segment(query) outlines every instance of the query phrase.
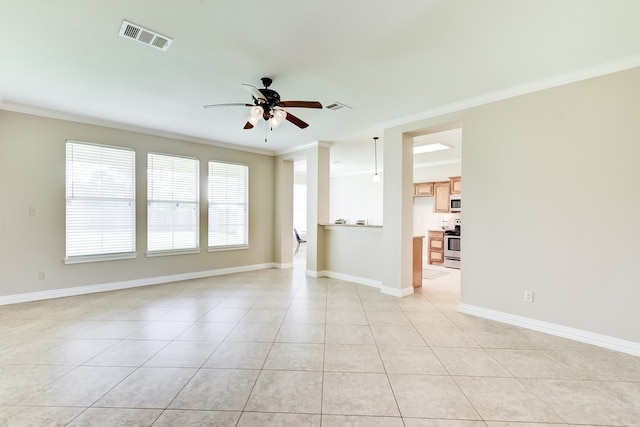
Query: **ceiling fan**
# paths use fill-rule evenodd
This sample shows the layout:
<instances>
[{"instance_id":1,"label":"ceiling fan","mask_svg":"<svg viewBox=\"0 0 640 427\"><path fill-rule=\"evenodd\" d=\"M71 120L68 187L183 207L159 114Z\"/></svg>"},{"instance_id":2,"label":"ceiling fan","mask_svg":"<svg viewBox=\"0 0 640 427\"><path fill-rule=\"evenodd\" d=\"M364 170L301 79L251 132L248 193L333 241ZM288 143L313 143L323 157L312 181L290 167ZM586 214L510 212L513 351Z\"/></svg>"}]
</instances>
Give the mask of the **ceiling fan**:
<instances>
[{"instance_id":1,"label":"ceiling fan","mask_svg":"<svg viewBox=\"0 0 640 427\"><path fill-rule=\"evenodd\" d=\"M312 108L319 109L323 108L320 102L314 101L281 101L280 96L277 92L269 88L273 80L267 76L260 79L265 88L260 89L248 84L242 84L252 95L253 104L245 103L233 103L204 105L203 108L209 108L229 106L242 106L251 107L250 116L243 129L252 129L262 118L267 122L272 130L286 120L303 129L309 126L307 123L282 108Z\"/></svg>"}]
</instances>

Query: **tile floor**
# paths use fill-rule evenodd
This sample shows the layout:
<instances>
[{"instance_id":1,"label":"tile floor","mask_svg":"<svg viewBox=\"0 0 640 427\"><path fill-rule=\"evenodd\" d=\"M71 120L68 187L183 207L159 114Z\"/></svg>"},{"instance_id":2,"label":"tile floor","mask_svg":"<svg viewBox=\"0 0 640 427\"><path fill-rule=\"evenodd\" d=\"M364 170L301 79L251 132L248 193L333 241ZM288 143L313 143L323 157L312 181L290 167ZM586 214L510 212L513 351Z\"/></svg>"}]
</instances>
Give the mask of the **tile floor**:
<instances>
[{"instance_id":1,"label":"tile floor","mask_svg":"<svg viewBox=\"0 0 640 427\"><path fill-rule=\"evenodd\" d=\"M640 358L457 313L459 274L455 271L435 280L427 280L417 294L400 299L381 294L377 289L327 278L315 279L304 276L304 266L289 270L267 270L119 291L0 307L0 426L114 426L118 425L155 426L423 426L438 427L575 426L640 426Z\"/></svg>"}]
</instances>

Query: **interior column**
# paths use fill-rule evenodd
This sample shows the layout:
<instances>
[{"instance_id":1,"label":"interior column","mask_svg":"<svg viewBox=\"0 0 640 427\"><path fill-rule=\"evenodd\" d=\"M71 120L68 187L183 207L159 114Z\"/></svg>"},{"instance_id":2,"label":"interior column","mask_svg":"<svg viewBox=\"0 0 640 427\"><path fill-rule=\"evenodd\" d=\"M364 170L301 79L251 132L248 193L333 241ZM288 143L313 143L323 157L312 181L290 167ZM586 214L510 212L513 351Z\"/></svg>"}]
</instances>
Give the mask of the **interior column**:
<instances>
[{"instance_id":1,"label":"interior column","mask_svg":"<svg viewBox=\"0 0 640 427\"><path fill-rule=\"evenodd\" d=\"M412 276L413 198L413 138L396 129L386 129L384 133L383 156L384 173L383 186L384 195L383 204L383 250L385 262L381 292L396 296L405 296L413 293Z\"/></svg>"},{"instance_id":2,"label":"interior column","mask_svg":"<svg viewBox=\"0 0 640 427\"><path fill-rule=\"evenodd\" d=\"M276 193L274 239L275 262L282 268L293 268L293 197L294 175L294 165L293 161L276 158L275 171Z\"/></svg>"},{"instance_id":3,"label":"interior column","mask_svg":"<svg viewBox=\"0 0 640 427\"><path fill-rule=\"evenodd\" d=\"M330 147L334 144L319 140L317 145L307 150L307 239L306 247L307 251L306 268L306 274L315 277L321 276L325 266L325 259L324 228L317 224L329 223L329 198L330 176Z\"/></svg>"}]
</instances>

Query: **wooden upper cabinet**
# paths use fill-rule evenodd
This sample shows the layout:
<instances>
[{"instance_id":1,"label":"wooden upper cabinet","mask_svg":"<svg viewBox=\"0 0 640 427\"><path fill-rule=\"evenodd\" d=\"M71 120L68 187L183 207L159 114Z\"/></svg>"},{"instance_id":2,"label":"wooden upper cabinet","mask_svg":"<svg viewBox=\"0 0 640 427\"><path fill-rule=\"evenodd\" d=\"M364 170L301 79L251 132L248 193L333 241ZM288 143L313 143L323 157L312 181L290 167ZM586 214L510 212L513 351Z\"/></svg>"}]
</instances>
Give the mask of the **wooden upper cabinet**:
<instances>
[{"instance_id":1,"label":"wooden upper cabinet","mask_svg":"<svg viewBox=\"0 0 640 427\"><path fill-rule=\"evenodd\" d=\"M433 182L425 182L421 183L415 183L414 186L414 196L432 196L434 195L433 190Z\"/></svg>"},{"instance_id":2,"label":"wooden upper cabinet","mask_svg":"<svg viewBox=\"0 0 640 427\"><path fill-rule=\"evenodd\" d=\"M450 181L444 181L442 182L434 182L434 194L435 198L434 203L434 212L439 213L448 213L449 211L451 188Z\"/></svg>"},{"instance_id":3,"label":"wooden upper cabinet","mask_svg":"<svg viewBox=\"0 0 640 427\"><path fill-rule=\"evenodd\" d=\"M455 177L450 177L450 190L451 194L461 194L461 179L460 175Z\"/></svg>"}]
</instances>

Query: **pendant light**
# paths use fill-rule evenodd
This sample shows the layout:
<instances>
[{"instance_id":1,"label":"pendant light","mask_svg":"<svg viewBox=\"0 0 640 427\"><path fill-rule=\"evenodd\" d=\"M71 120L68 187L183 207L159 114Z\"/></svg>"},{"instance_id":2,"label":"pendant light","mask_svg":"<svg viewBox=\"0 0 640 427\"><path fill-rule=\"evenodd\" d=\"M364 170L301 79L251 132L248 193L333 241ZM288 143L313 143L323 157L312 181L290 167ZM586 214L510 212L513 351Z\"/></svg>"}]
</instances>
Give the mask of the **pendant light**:
<instances>
[{"instance_id":1,"label":"pendant light","mask_svg":"<svg viewBox=\"0 0 640 427\"><path fill-rule=\"evenodd\" d=\"M377 166L377 143L378 137L373 137L374 143L374 150L375 172L373 177L372 180L373 183L377 183L381 182L381 179L378 173Z\"/></svg>"}]
</instances>

